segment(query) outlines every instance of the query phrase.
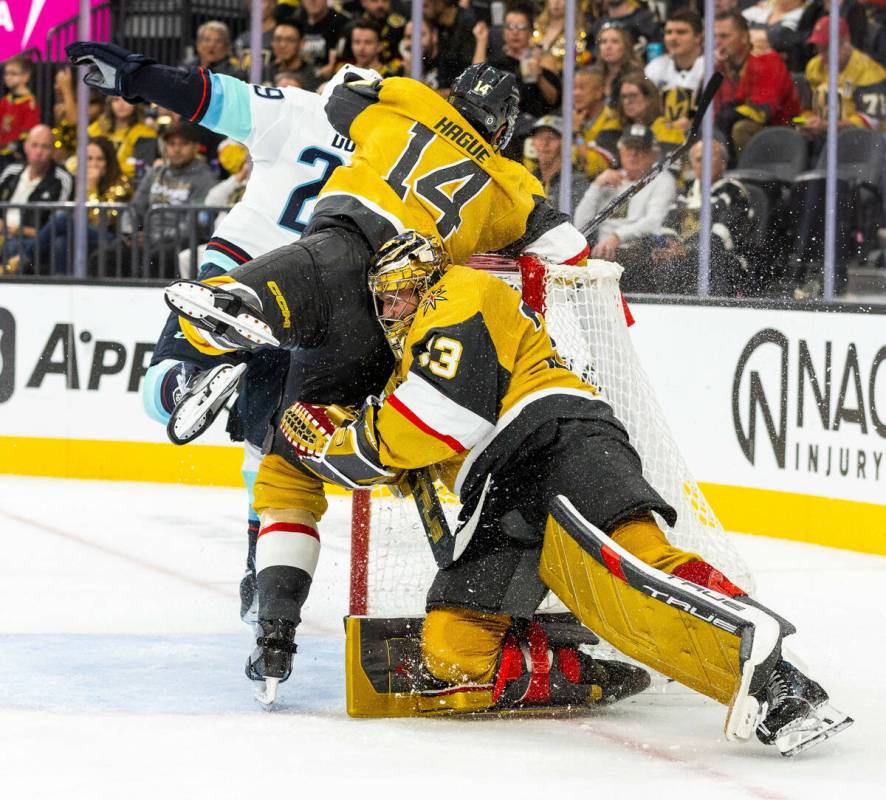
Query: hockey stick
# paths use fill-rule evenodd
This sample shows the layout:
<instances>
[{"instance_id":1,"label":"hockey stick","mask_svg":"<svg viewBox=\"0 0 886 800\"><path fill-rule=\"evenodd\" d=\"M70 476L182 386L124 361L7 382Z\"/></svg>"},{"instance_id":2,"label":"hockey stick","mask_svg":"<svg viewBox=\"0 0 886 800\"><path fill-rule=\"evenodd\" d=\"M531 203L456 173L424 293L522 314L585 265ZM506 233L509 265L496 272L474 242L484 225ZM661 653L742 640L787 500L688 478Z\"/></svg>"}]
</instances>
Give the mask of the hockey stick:
<instances>
[{"instance_id":1,"label":"hockey stick","mask_svg":"<svg viewBox=\"0 0 886 800\"><path fill-rule=\"evenodd\" d=\"M423 468L409 471L405 477L412 494L413 500L435 560L440 568L452 562L452 535L429 469Z\"/></svg>"},{"instance_id":2,"label":"hockey stick","mask_svg":"<svg viewBox=\"0 0 886 800\"><path fill-rule=\"evenodd\" d=\"M409 471L405 477L411 493L434 558L438 568L444 569L456 561L464 551L476 531L486 496L491 484L491 475L488 475L482 491L471 517L460 525L454 533L451 529L445 516L434 482L433 477L428 467Z\"/></svg>"},{"instance_id":3,"label":"hockey stick","mask_svg":"<svg viewBox=\"0 0 886 800\"><path fill-rule=\"evenodd\" d=\"M723 80L723 75L715 71L702 91L691 127L687 132L684 142L662 159L654 164L646 173L612 200L590 221L582 232L585 237L589 237L618 207L629 200L684 155L693 143L700 130L704 116Z\"/></svg>"}]
</instances>

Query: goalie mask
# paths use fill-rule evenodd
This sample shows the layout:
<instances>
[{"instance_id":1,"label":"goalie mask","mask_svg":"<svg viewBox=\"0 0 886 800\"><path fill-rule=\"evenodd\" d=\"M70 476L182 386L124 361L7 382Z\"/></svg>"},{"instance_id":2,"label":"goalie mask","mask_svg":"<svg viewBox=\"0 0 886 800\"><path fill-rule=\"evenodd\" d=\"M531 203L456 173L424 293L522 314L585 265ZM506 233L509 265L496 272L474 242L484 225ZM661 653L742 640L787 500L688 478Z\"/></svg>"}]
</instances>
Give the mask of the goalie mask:
<instances>
[{"instance_id":1,"label":"goalie mask","mask_svg":"<svg viewBox=\"0 0 886 800\"><path fill-rule=\"evenodd\" d=\"M373 260L369 272L369 288L374 300L377 316L389 345L397 359L401 359L403 355L403 344L422 297L442 276L448 264L448 258L439 239L433 236L426 237L414 231L408 231L389 240L380 247Z\"/></svg>"}]
</instances>

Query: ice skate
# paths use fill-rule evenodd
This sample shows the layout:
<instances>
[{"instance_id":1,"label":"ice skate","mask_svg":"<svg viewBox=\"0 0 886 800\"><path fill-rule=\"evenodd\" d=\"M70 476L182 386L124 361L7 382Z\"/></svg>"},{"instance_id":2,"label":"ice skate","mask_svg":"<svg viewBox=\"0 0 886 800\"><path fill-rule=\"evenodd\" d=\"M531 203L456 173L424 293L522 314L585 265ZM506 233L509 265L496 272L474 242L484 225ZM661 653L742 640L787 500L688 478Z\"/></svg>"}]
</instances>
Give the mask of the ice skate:
<instances>
[{"instance_id":1,"label":"ice skate","mask_svg":"<svg viewBox=\"0 0 886 800\"><path fill-rule=\"evenodd\" d=\"M531 623L525 632L518 635L511 634L506 638L495 679L494 698L499 709L515 708L519 709L561 707L579 707L613 703L643 691L650 685L650 674L640 666L618 661L595 659L588 651L587 645L564 641L556 641L556 632L551 640L540 624Z\"/></svg>"},{"instance_id":2,"label":"ice skate","mask_svg":"<svg viewBox=\"0 0 886 800\"><path fill-rule=\"evenodd\" d=\"M758 698L762 705L762 720L757 727L757 737L765 744L775 744L783 756L790 757L824 741L852 724L854 719L830 706L828 694L820 685L808 678L789 662L781 660L773 670Z\"/></svg>"},{"instance_id":3,"label":"ice skate","mask_svg":"<svg viewBox=\"0 0 886 800\"><path fill-rule=\"evenodd\" d=\"M167 435L173 443L182 445L194 440L209 428L222 409L227 407L236 396L235 392L241 377L246 370L246 364L233 365L223 364L211 369L197 373L186 384L167 424Z\"/></svg>"},{"instance_id":4,"label":"ice skate","mask_svg":"<svg viewBox=\"0 0 886 800\"><path fill-rule=\"evenodd\" d=\"M584 665L582 669L584 679L601 688L601 697L597 702L604 704L611 704L646 690L649 686L651 681L649 673L644 669L636 665L618 661L594 659L587 655L588 664Z\"/></svg>"},{"instance_id":5,"label":"ice skate","mask_svg":"<svg viewBox=\"0 0 886 800\"><path fill-rule=\"evenodd\" d=\"M297 650L294 640L295 626L291 621L281 620L259 620L256 624L256 648L247 660L246 669L246 676L256 683L255 692L256 699L266 708L270 708L275 701L278 685L287 680L291 673L292 656Z\"/></svg>"},{"instance_id":6,"label":"ice skate","mask_svg":"<svg viewBox=\"0 0 886 800\"><path fill-rule=\"evenodd\" d=\"M171 283L165 290L165 300L170 309L197 328L210 345L222 350L253 350L263 345L279 346L279 341L274 335L262 312L261 302L253 290L237 281L214 286L196 281L181 280Z\"/></svg>"}]
</instances>

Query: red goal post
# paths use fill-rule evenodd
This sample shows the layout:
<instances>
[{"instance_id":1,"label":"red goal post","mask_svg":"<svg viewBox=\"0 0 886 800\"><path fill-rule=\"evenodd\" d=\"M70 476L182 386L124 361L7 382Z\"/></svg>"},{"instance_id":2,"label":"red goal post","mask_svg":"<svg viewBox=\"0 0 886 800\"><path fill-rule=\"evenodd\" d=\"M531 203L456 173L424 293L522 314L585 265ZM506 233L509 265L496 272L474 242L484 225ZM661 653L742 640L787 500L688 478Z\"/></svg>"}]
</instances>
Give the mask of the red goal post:
<instances>
[{"instance_id":1,"label":"red goal post","mask_svg":"<svg viewBox=\"0 0 886 800\"><path fill-rule=\"evenodd\" d=\"M547 327L560 353L572 370L598 387L628 430L632 443L642 457L647 480L678 510L678 525L666 534L675 545L700 554L751 593L754 587L753 577L711 509L685 463L633 346L629 332L629 313L619 290L620 265L594 259L586 266L549 265L527 255L514 260L484 255L472 258L468 266L489 271L520 290L527 305L545 315ZM436 569L411 500L396 499L382 488L353 492L352 504L350 607L351 615L398 616L424 613L424 596ZM440 486L448 516L454 526L458 501Z\"/></svg>"}]
</instances>

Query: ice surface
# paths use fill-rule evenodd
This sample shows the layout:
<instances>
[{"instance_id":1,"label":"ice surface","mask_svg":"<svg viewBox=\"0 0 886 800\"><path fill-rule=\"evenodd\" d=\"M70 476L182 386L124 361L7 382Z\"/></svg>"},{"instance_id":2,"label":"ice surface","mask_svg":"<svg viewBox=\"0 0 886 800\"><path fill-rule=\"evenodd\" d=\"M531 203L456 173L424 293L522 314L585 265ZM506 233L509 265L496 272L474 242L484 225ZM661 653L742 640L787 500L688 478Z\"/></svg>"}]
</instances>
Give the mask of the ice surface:
<instances>
[{"instance_id":1,"label":"ice surface","mask_svg":"<svg viewBox=\"0 0 886 800\"><path fill-rule=\"evenodd\" d=\"M293 677L281 689L279 709L267 714L254 701L242 668L252 640L239 619L237 588L245 555L245 499L241 491L175 486L0 477L0 799L109 798L303 798L322 791L323 796L446 798L572 796L594 798L796 798L800 800L881 797L886 783L884 672L886 609L882 596L886 559L808 545L735 535L736 544L758 577L758 596L796 623L800 633L787 641L830 692L834 704L857 718L852 729L791 761L756 743L729 745L722 736L723 708L690 691L657 692L575 718L352 720L344 712L342 619L347 607L347 503L335 498L321 528L323 550L298 641Z\"/></svg>"}]
</instances>

